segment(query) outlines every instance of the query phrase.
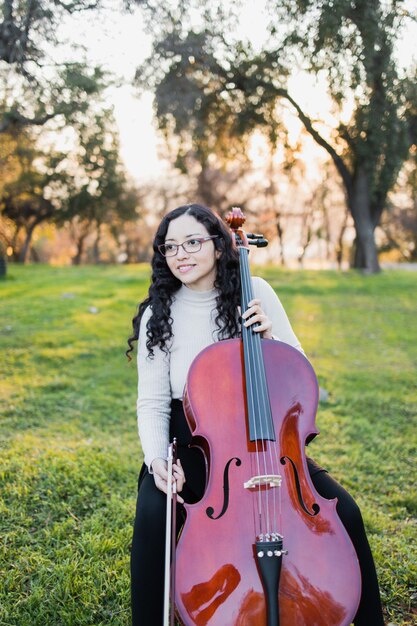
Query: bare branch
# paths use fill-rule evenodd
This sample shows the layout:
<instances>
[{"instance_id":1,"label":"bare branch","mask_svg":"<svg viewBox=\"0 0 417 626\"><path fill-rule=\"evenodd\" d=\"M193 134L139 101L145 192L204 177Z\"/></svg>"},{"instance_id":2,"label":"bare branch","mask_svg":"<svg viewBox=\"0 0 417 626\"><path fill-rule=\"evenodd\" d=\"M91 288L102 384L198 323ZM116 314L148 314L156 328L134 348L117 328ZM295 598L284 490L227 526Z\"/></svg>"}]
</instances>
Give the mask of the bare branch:
<instances>
[{"instance_id":1,"label":"bare branch","mask_svg":"<svg viewBox=\"0 0 417 626\"><path fill-rule=\"evenodd\" d=\"M304 113L300 106L298 104L290 95L286 89L279 88L276 94L287 99L297 112L298 116L303 123L306 129L320 146L321 145L328 153L331 157L344 182L347 190L352 186L352 175L343 160L333 147L326 141L314 127L312 122L308 115Z\"/></svg>"},{"instance_id":2,"label":"bare branch","mask_svg":"<svg viewBox=\"0 0 417 626\"><path fill-rule=\"evenodd\" d=\"M5 116L3 120L0 124L0 133L5 133L14 125L21 127L33 125L37 125L40 126L45 124L45 123L60 113L56 112L50 114L46 114L39 117L29 118L21 114L17 111L11 111Z\"/></svg>"},{"instance_id":3,"label":"bare branch","mask_svg":"<svg viewBox=\"0 0 417 626\"><path fill-rule=\"evenodd\" d=\"M70 2L69 3L61 0L55 0L54 4L64 9L67 13L72 14L76 12L80 12L85 11L96 9L101 5L101 0L93 0L88 4L84 2L80 1Z\"/></svg>"}]
</instances>

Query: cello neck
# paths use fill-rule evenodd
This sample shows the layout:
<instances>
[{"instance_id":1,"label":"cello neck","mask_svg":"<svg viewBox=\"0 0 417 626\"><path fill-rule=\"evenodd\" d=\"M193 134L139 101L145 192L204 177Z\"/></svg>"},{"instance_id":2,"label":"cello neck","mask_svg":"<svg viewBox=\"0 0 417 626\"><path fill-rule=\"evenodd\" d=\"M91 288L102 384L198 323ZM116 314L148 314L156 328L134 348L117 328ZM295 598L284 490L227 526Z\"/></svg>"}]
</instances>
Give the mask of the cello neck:
<instances>
[{"instance_id":1,"label":"cello neck","mask_svg":"<svg viewBox=\"0 0 417 626\"><path fill-rule=\"evenodd\" d=\"M260 333L254 332L256 324L246 327L242 324L242 334L247 405L248 417L249 437L251 441L268 440L272 441L276 440L269 398ZM238 230L235 234L239 252L241 287L241 308L244 313L248 308L248 304L254 297L249 264L247 240L242 230Z\"/></svg>"}]
</instances>

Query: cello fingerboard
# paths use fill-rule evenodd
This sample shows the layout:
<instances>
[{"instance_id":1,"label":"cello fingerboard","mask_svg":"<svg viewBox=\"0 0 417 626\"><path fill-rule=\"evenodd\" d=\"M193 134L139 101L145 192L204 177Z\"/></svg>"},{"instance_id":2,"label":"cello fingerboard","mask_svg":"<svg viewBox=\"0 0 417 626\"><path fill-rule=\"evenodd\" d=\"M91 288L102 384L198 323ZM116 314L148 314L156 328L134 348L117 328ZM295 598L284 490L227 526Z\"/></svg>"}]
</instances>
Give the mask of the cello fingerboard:
<instances>
[{"instance_id":1,"label":"cello fingerboard","mask_svg":"<svg viewBox=\"0 0 417 626\"><path fill-rule=\"evenodd\" d=\"M249 435L250 441L268 440L275 441L276 439L270 403L263 357L260 334L253 331L255 324L246 328L242 323L242 333L247 404ZM248 304L253 298L253 293L248 258L248 249L239 246L241 274L241 303L242 311L247 310Z\"/></svg>"}]
</instances>

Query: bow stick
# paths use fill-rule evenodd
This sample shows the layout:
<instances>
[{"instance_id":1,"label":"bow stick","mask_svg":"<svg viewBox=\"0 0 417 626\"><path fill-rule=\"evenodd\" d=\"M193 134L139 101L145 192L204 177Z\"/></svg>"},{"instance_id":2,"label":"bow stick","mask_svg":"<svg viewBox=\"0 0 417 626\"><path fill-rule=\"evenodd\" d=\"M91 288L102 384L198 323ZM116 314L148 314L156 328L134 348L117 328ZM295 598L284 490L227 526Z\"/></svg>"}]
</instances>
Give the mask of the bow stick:
<instances>
[{"instance_id":1,"label":"bow stick","mask_svg":"<svg viewBox=\"0 0 417 626\"><path fill-rule=\"evenodd\" d=\"M165 553L165 569L164 592L164 626L174 626L174 618L175 580L175 560L176 538L176 513L177 495L176 482L173 478L173 464L177 461L176 438L174 438L172 443L168 446L167 467L168 474L167 487L166 520Z\"/></svg>"}]
</instances>

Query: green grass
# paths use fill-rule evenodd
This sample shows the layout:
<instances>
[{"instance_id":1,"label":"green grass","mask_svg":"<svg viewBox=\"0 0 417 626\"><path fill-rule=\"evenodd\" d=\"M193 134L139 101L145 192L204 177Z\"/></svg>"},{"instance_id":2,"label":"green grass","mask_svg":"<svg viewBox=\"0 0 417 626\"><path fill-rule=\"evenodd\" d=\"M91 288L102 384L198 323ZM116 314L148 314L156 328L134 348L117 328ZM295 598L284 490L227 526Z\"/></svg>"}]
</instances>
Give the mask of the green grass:
<instances>
[{"instance_id":1,"label":"green grass","mask_svg":"<svg viewBox=\"0 0 417 626\"><path fill-rule=\"evenodd\" d=\"M0 434L0 626L125 626L129 624L129 551L135 503L137 474L142 458L135 423L136 370L134 361L128 364L123 353L136 303L145 296L149 274L148 266L51 268L43 266L10 267L7 279L0 281L1 411ZM330 393L328 401L320 406L317 421L322 434L310 447L309 453L347 487L360 504L377 565L387 622L403 626L414 624L417 574L416 551L416 439L417 389L417 274L395 271L376 276L322 272L286 272L270 268L257 272L267 278L277 291L301 341L316 370L321 385Z\"/></svg>"}]
</instances>

